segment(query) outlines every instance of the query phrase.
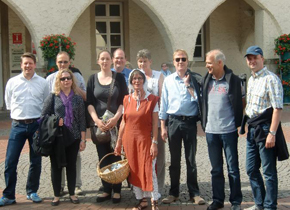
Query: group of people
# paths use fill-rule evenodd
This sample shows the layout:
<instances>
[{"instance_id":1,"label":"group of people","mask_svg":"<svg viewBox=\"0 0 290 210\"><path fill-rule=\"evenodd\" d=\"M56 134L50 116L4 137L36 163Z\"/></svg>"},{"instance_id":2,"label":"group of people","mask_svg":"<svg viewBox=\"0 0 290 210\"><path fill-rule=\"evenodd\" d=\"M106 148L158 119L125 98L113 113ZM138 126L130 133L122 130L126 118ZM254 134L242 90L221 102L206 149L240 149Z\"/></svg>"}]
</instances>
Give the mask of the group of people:
<instances>
[{"instance_id":1,"label":"group of people","mask_svg":"<svg viewBox=\"0 0 290 210\"><path fill-rule=\"evenodd\" d=\"M15 203L16 171L20 153L27 138L30 142L30 167L27 184L27 198L37 203L43 201L37 194L41 169L41 157L33 153L32 146L32 136L38 127L38 123L44 116L54 114L58 117L58 126L66 130L62 150L65 161L60 162L58 146L50 156L51 164L51 177L54 195L51 205L58 206L65 179L62 175L62 168L66 168L67 181L70 201L75 204L80 203L74 193L81 192L81 181L80 177L81 163L79 152L84 150L86 146L85 132L86 128L85 114L86 108L94 123L103 133L117 126L119 131L115 148L111 148L111 143L97 144L96 149L100 160L108 153L114 152L116 156L110 156L103 161L101 167L120 160L122 147L130 167L130 174L128 180L132 185L138 204L132 209L141 210L148 206L147 197L151 198L152 210L158 210L158 200L161 196L160 191L164 188L165 170L165 143L168 142L171 160L169 169L170 181L169 195L161 201L168 204L178 200L180 187L181 151L183 140L186 164L187 184L190 201L200 205L205 204L205 199L201 198L197 178L196 156L197 146L197 123L199 119L206 136L211 167L213 201L206 209L214 210L223 208L225 199L225 180L223 170L223 150L226 158L230 188L231 210L240 210L242 199L238 155L238 128L242 124L244 105L246 104L245 112L248 118L249 129L247 139L246 167L253 193L255 205L248 209L277 209L277 196L278 190L276 162L276 133L280 121L283 104L283 91L281 82L277 76L265 67L262 48L252 45L247 51L245 57L252 74L249 80L247 94L242 94L241 80L225 64L226 57L219 48L206 53L206 67L208 71L204 77L188 69L188 54L183 49L176 50L173 55L174 73L166 71L166 63L161 64L161 71L151 70L152 59L150 51L146 49L138 51L136 60L138 68L132 70L125 68L126 58L123 49L118 49L112 54L106 50L100 51L97 60L101 70L89 78L86 86L80 72L75 69L69 70L70 59L68 53L60 52L57 56L56 61L59 71L44 79L38 76L34 70L36 66L35 57L29 53L23 54L21 58L22 73L10 79L6 85L5 98L7 108L11 110L12 126L7 148L5 164L5 175L6 187L0 200L0 206ZM103 193L97 195L97 202L110 200L114 203L121 202L121 184L111 184L102 180ZM115 116L104 122L101 117L108 108ZM254 120L262 115L263 119L265 111L269 115L266 120ZM262 128L260 135L256 135L257 127ZM259 170L262 164L264 180ZM106 106L110 97L110 107ZM114 87L110 90L112 81Z\"/></svg>"}]
</instances>

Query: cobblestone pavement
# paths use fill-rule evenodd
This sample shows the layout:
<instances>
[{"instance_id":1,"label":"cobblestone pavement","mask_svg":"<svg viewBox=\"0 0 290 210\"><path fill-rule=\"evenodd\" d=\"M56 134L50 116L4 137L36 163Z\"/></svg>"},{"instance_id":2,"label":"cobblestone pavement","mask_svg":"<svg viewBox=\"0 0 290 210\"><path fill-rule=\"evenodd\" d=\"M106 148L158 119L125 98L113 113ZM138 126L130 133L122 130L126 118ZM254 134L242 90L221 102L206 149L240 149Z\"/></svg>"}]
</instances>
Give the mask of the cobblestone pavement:
<instances>
[{"instance_id":1,"label":"cobblestone pavement","mask_svg":"<svg viewBox=\"0 0 290 210\"><path fill-rule=\"evenodd\" d=\"M3 209L93 209L130 209L135 205L136 201L132 192L129 188L123 187L122 192L122 201L118 204L112 204L111 200L103 203L96 203L96 197L98 193L97 189L101 186L101 182L96 172L96 165L98 161L95 145L90 141L88 141L86 150L82 154L82 168L81 175L83 184L82 188L85 194L84 196L78 196L82 204L76 205L70 203L67 193L61 200L61 204L57 207L51 207L50 202L53 197L53 193L50 176L50 163L49 158L44 157L42 164L42 171L40 183L39 194L45 201L40 204L32 204L31 201L27 201L25 195L25 187L29 165L29 150L26 144L20 158L18 166L18 178L16 190L17 194L17 205L3 207ZM211 168L208 156L206 141L203 133L199 131L198 140L198 146L196 160L197 160L198 178L201 196L209 203L211 203L211 181L210 170ZM277 166L279 179L279 191L278 195L279 199L279 209L290 209L290 181L289 177L290 171L290 159L282 162L277 162ZM240 169L243 197L243 208L253 205L253 200L251 190L245 168L245 160L246 140L245 136L240 136L239 141L239 153ZM205 209L209 205L200 206L190 203L188 196L186 182L186 171L184 157L182 159L180 200L170 205L165 205L160 203L160 209ZM9 120L0 118L0 194L5 187L4 170L5 153L11 120ZM166 145L166 176L165 187L161 192L163 197L167 196L169 190L170 184L168 169L170 163L170 159L168 149L168 145ZM290 127L290 110L283 115L283 126L285 133L289 133ZM226 201L229 199L229 189L227 176L226 165L224 165L224 169L226 180ZM224 209L230 209L230 203L227 201ZM290 135L287 134L288 144L290 150ZM127 186L126 181L122 185ZM67 188L64 190L67 192Z\"/></svg>"}]
</instances>

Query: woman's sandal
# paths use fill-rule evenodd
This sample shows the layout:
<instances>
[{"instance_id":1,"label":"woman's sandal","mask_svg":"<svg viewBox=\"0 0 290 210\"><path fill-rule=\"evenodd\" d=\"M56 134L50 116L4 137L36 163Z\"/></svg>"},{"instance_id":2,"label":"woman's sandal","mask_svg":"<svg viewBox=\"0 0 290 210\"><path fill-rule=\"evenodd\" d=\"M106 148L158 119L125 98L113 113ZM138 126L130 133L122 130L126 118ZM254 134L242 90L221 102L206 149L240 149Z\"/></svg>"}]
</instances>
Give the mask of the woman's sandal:
<instances>
[{"instance_id":1,"label":"woman's sandal","mask_svg":"<svg viewBox=\"0 0 290 210\"><path fill-rule=\"evenodd\" d=\"M142 198L144 199L139 200L139 203L132 209L135 210L137 209L138 210L146 209L144 208L148 207L148 203L147 198ZM142 203L145 204L147 205L142 205Z\"/></svg>"},{"instance_id":2,"label":"woman's sandal","mask_svg":"<svg viewBox=\"0 0 290 210\"><path fill-rule=\"evenodd\" d=\"M159 210L158 205L158 201L156 200L151 203L152 209L153 210Z\"/></svg>"}]
</instances>

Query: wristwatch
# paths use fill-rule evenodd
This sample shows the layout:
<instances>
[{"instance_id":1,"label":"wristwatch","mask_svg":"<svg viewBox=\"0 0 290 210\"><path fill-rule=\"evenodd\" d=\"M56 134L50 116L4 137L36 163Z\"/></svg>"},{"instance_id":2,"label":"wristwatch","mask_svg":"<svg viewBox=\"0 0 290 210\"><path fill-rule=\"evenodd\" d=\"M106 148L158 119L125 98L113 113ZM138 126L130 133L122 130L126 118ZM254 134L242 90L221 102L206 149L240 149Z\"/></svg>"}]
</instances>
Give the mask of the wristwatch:
<instances>
[{"instance_id":1,"label":"wristwatch","mask_svg":"<svg viewBox=\"0 0 290 210\"><path fill-rule=\"evenodd\" d=\"M80 141L85 143L88 142L84 139L83 139Z\"/></svg>"},{"instance_id":2,"label":"wristwatch","mask_svg":"<svg viewBox=\"0 0 290 210\"><path fill-rule=\"evenodd\" d=\"M190 88L192 86L189 84L185 86L187 87L185 88Z\"/></svg>"},{"instance_id":3,"label":"wristwatch","mask_svg":"<svg viewBox=\"0 0 290 210\"><path fill-rule=\"evenodd\" d=\"M270 131L268 132L274 136L276 136L276 131Z\"/></svg>"}]
</instances>

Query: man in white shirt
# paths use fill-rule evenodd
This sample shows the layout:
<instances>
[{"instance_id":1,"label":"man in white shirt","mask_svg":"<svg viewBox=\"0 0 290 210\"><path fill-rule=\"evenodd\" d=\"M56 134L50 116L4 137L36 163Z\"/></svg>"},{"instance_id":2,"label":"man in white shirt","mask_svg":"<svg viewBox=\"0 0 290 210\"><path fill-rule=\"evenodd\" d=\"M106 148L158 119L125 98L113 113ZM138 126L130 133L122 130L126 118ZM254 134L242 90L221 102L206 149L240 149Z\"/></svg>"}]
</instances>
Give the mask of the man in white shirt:
<instances>
[{"instance_id":1,"label":"man in white shirt","mask_svg":"<svg viewBox=\"0 0 290 210\"><path fill-rule=\"evenodd\" d=\"M59 52L56 58L56 66L57 64L59 70L66 69L70 69L70 58L68 53L64 51L60 51L62 52ZM78 94L82 97L85 102L86 99L86 87L84 79L81 74L77 72L73 72L76 79L77 86L76 86ZM82 184L81 177L81 156L79 151L77 158L77 166L76 185L75 194L78 195L83 195L83 192L81 188ZM56 75L57 75L58 71L51 74L45 79L47 80L49 84L49 88L50 92L54 92L54 87ZM60 194L61 196L64 195L65 177L65 171L63 168L62 175L61 191Z\"/></svg>"},{"instance_id":2,"label":"man in white shirt","mask_svg":"<svg viewBox=\"0 0 290 210\"><path fill-rule=\"evenodd\" d=\"M36 63L36 57L31 53L24 53L21 57L21 65L22 73L8 80L5 91L5 100L7 109L11 111L12 125L7 147L5 163L5 171L4 171L6 187L3 192L3 196L0 200L0 206L3 206L16 203L15 194L15 190L17 178L17 172L16 172L20 154L27 139L28 139L30 148L30 165L26 187L27 195L27 199L37 203L41 202L42 200L37 194L37 189L38 191L41 171L41 157L33 152L32 145L33 141L32 137L38 127L38 123L37 121L41 115L43 104L45 99L49 93L49 89L46 80L39 76L35 73Z\"/></svg>"}]
</instances>

